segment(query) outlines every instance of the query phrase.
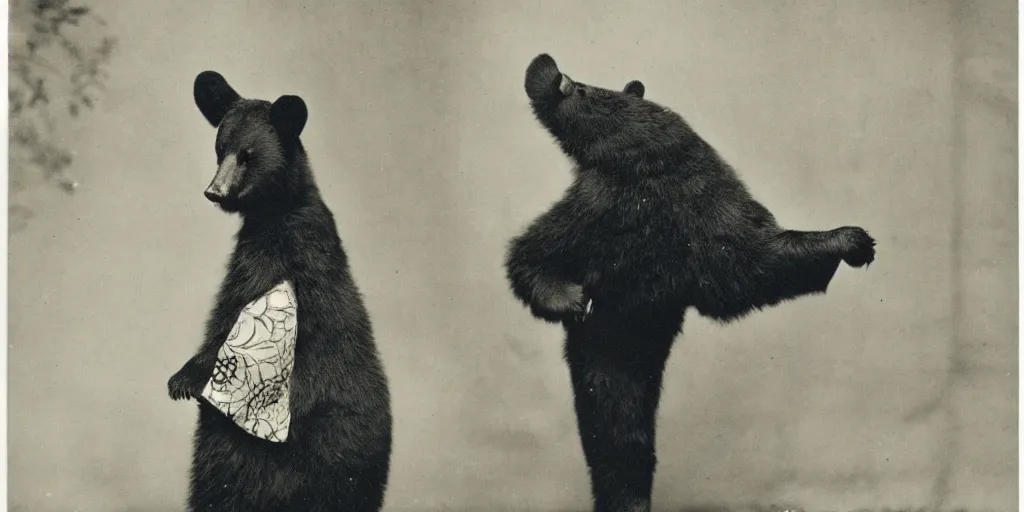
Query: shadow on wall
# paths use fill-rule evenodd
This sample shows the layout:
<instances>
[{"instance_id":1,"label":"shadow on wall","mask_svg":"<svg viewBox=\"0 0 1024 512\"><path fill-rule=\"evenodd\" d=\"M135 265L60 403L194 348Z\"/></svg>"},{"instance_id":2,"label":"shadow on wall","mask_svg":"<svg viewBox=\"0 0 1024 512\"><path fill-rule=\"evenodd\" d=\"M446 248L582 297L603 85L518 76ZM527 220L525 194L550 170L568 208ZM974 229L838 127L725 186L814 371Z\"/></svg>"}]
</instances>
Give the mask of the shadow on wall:
<instances>
[{"instance_id":1,"label":"shadow on wall","mask_svg":"<svg viewBox=\"0 0 1024 512\"><path fill-rule=\"evenodd\" d=\"M666 511L694 503L797 503L808 510L927 505L943 467L940 448L951 440L944 411L956 410L958 453L947 471L948 507L1012 510L1016 503L1016 262L1015 28L1011 2L981 2L956 19L949 3L649 2L641 6L566 2L416 1L254 6L247 2L128 3L92 1L122 43L103 104L73 135L83 187L71 202L52 191L32 191L41 213L10 242L10 499L13 510L176 510L184 495L194 409L165 398L165 382L197 344L238 223L201 198L213 170L213 133L191 103L191 82L199 70L216 69L251 97L300 94L311 108L304 141L371 313L393 393L397 430L387 510L554 510L586 508L589 497L558 328L534 320L510 297L501 267L506 241L558 198L570 180L569 164L530 114L521 84L527 62L547 51L576 79L608 87L643 79L648 97L679 112L740 171L755 195L795 230L861 224L879 239L879 258L867 272L841 269L826 296L786 304L724 328L691 314L673 353L661 409L655 504ZM961 23L969 94L953 97L955 21ZM946 387L953 332L964 334L964 370ZM955 184L952 154L957 139L966 176ZM963 127L956 128L953 106L960 101Z\"/></svg>"}]
</instances>

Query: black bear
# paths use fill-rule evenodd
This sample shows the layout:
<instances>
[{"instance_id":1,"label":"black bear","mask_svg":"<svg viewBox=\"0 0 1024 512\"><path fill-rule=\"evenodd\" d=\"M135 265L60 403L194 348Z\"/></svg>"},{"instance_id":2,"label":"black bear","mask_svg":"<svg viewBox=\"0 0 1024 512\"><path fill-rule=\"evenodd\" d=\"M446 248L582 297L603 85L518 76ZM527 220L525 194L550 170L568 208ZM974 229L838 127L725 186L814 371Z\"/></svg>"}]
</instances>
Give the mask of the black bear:
<instances>
[{"instance_id":1,"label":"black bear","mask_svg":"<svg viewBox=\"0 0 1024 512\"><path fill-rule=\"evenodd\" d=\"M841 260L856 268L873 262L875 241L860 227L843 227L819 233L781 229L770 212L753 198L735 172L677 113L644 98L645 88L640 81L629 82L621 92L582 84L561 73L552 57L542 53L532 61L526 72L525 89L536 117L576 165L574 180L563 197L510 242L504 268L513 293L536 317L563 325L566 332L565 357L569 366L580 438L590 475L595 511L648 511L655 467L655 423L664 367L674 339L681 330L685 310L692 306L701 314L725 323L756 310L807 294L824 293Z\"/></svg>"},{"instance_id":2,"label":"black bear","mask_svg":"<svg viewBox=\"0 0 1024 512\"><path fill-rule=\"evenodd\" d=\"M388 384L375 342L368 313L354 281L332 215L319 194L300 137L308 116L304 100L287 94L272 102L242 98L217 72L204 71L194 81L194 100L204 118L217 129L215 148L218 168L205 196L225 211L243 217L237 241L199 350L168 382L169 394L174 400L192 398L199 402L188 499L189 511L380 511L389 473L392 436L392 419Z\"/></svg>"}]
</instances>

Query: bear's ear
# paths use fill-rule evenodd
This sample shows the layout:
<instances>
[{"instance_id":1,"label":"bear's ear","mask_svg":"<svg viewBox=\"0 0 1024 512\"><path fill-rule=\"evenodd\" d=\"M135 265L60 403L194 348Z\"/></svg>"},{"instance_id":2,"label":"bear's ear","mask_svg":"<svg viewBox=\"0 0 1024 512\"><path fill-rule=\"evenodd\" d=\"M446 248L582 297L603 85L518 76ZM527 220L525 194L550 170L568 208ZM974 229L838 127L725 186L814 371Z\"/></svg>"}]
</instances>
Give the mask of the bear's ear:
<instances>
[{"instance_id":1,"label":"bear's ear","mask_svg":"<svg viewBox=\"0 0 1024 512\"><path fill-rule=\"evenodd\" d=\"M306 106L304 102L300 97L291 95L280 96L272 105L271 110L271 122L282 138L291 139L298 138L302 131L307 120L308 114Z\"/></svg>"},{"instance_id":2,"label":"bear's ear","mask_svg":"<svg viewBox=\"0 0 1024 512\"><path fill-rule=\"evenodd\" d=\"M639 98L643 98L645 91L645 87L639 80L635 80L628 83L625 87L623 93L635 96Z\"/></svg>"},{"instance_id":3,"label":"bear's ear","mask_svg":"<svg viewBox=\"0 0 1024 512\"><path fill-rule=\"evenodd\" d=\"M218 126L232 106L240 97L236 91L230 87L222 75L213 71L204 71L197 76L194 83L194 97L196 104L203 115L213 127Z\"/></svg>"}]
</instances>

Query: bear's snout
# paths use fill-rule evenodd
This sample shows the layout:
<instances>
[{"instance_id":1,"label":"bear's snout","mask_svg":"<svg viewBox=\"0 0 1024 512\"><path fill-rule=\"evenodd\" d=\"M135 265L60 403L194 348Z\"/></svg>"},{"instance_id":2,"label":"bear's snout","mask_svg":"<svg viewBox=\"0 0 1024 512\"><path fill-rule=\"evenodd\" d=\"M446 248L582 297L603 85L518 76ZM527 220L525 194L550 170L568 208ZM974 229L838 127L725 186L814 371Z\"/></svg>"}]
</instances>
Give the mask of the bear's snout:
<instances>
[{"instance_id":1,"label":"bear's snout","mask_svg":"<svg viewBox=\"0 0 1024 512\"><path fill-rule=\"evenodd\" d=\"M552 97L560 92L560 87L563 81L563 76L560 72L554 59L546 54L541 54L534 58L527 69L525 83L525 87L527 94L531 100L539 100Z\"/></svg>"},{"instance_id":2,"label":"bear's snout","mask_svg":"<svg viewBox=\"0 0 1024 512\"><path fill-rule=\"evenodd\" d=\"M215 203L222 203L237 186L240 179L241 170L238 165L237 158L233 153L224 158L220 164L214 177L204 194L207 199Z\"/></svg>"}]
</instances>

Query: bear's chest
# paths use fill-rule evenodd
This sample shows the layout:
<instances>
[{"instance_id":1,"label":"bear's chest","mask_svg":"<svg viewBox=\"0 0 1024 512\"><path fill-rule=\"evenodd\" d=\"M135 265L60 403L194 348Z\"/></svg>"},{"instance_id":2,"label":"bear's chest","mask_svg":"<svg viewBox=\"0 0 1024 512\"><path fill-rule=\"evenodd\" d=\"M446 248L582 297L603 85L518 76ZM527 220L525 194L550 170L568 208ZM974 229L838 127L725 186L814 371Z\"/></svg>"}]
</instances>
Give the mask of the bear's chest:
<instances>
[{"instance_id":1,"label":"bear's chest","mask_svg":"<svg viewBox=\"0 0 1024 512\"><path fill-rule=\"evenodd\" d=\"M622 198L611 208L586 227L585 239L591 241L580 255L585 264L586 274L599 277L600 281L619 290L657 287L659 282L670 278L686 265L690 251L691 234L678 209L656 195L633 194Z\"/></svg>"},{"instance_id":2,"label":"bear's chest","mask_svg":"<svg viewBox=\"0 0 1024 512\"><path fill-rule=\"evenodd\" d=\"M654 195L633 194L621 198L612 206L595 217L593 222L586 226L586 238L595 242L588 249L604 258L628 261L638 257L664 257L666 251L674 251L680 241L685 241L688 237L686 226L679 217L679 212L663 199Z\"/></svg>"}]
</instances>

